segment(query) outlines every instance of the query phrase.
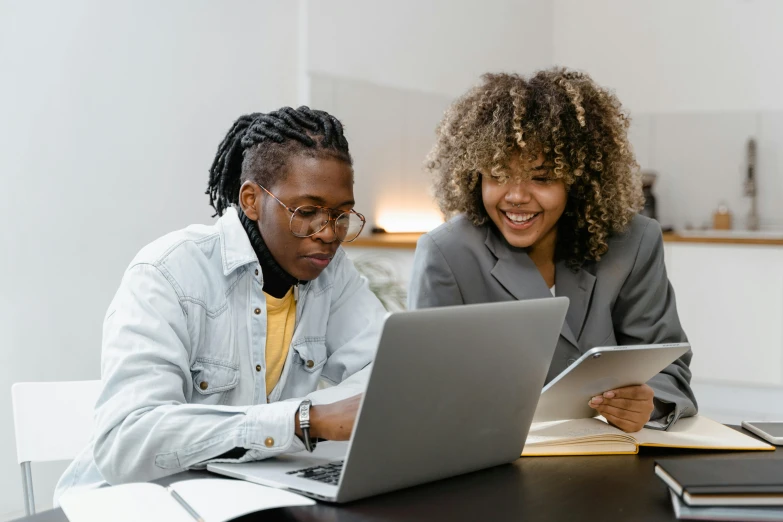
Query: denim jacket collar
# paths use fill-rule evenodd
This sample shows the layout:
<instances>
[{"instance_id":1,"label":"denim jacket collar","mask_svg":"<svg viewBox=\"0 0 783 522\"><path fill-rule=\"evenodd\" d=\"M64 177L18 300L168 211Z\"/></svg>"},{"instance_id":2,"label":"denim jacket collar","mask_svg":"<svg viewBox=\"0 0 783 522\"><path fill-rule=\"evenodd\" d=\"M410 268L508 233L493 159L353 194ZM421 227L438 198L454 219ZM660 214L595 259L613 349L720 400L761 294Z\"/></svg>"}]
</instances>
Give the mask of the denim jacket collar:
<instances>
[{"instance_id":1,"label":"denim jacket collar","mask_svg":"<svg viewBox=\"0 0 783 522\"><path fill-rule=\"evenodd\" d=\"M239 267L252 263L257 263L258 259L247 235L239 219L238 214L235 208L231 207L224 214L217 222L217 227L220 238L221 246L221 254L223 266L223 272L225 276L229 275Z\"/></svg>"}]
</instances>

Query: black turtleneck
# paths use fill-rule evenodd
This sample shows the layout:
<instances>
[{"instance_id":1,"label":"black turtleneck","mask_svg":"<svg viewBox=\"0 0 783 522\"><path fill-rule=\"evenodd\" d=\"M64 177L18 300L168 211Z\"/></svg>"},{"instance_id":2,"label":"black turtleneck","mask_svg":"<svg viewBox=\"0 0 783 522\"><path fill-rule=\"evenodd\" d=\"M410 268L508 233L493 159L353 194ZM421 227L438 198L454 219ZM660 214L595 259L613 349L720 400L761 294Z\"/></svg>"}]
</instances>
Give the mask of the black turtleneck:
<instances>
[{"instance_id":1,"label":"black turtleneck","mask_svg":"<svg viewBox=\"0 0 783 522\"><path fill-rule=\"evenodd\" d=\"M284 270L276 261L269 250L264 241L256 223L245 215L241 208L237 208L238 215L259 261L263 276L263 291L271 296L279 299L284 297L291 287L299 283L299 281Z\"/></svg>"}]
</instances>

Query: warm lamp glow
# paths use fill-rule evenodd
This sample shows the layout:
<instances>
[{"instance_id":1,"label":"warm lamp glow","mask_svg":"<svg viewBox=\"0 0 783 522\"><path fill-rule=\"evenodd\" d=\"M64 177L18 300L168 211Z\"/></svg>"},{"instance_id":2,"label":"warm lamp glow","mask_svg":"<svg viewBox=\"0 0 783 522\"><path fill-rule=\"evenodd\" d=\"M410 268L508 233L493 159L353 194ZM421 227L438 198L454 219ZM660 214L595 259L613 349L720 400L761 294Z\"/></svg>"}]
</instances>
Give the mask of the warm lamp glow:
<instances>
[{"instance_id":1,"label":"warm lamp glow","mask_svg":"<svg viewBox=\"0 0 783 522\"><path fill-rule=\"evenodd\" d=\"M443 223L443 217L437 210L433 209L424 210L384 209L377 212L377 226L382 228L391 233L406 232L428 232Z\"/></svg>"}]
</instances>

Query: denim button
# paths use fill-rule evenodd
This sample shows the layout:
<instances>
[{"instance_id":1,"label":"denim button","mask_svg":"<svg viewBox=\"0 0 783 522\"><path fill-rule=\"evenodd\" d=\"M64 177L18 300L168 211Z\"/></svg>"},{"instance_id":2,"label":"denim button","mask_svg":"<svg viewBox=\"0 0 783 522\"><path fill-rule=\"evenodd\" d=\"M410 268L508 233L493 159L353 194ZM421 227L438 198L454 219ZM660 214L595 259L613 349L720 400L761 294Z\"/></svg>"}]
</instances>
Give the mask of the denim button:
<instances>
[{"instance_id":1,"label":"denim button","mask_svg":"<svg viewBox=\"0 0 783 522\"><path fill-rule=\"evenodd\" d=\"M260 308L255 308L254 312L256 315L260 315L261 311Z\"/></svg>"},{"instance_id":2,"label":"denim button","mask_svg":"<svg viewBox=\"0 0 783 522\"><path fill-rule=\"evenodd\" d=\"M267 437L265 441L265 445L266 447L270 447L274 446L274 439L271 437Z\"/></svg>"},{"instance_id":3,"label":"denim button","mask_svg":"<svg viewBox=\"0 0 783 522\"><path fill-rule=\"evenodd\" d=\"M255 367L257 372L260 372L262 369L261 365L256 365L256 367Z\"/></svg>"},{"instance_id":4,"label":"denim button","mask_svg":"<svg viewBox=\"0 0 783 522\"><path fill-rule=\"evenodd\" d=\"M202 381L199 386L201 390L206 390L208 387L208 383L204 381Z\"/></svg>"},{"instance_id":5,"label":"denim button","mask_svg":"<svg viewBox=\"0 0 783 522\"><path fill-rule=\"evenodd\" d=\"M314 366L314 362L313 360L309 360L306 362L306 366L309 368L313 368Z\"/></svg>"}]
</instances>

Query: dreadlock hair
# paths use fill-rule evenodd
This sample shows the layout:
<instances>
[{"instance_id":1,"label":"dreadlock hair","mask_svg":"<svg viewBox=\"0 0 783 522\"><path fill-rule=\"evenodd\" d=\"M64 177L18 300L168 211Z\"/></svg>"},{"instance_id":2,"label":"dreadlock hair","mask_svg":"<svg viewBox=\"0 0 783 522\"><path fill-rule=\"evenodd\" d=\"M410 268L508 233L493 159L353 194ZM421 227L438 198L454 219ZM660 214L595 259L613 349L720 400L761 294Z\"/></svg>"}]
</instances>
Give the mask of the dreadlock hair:
<instances>
[{"instance_id":1,"label":"dreadlock hair","mask_svg":"<svg viewBox=\"0 0 783 522\"><path fill-rule=\"evenodd\" d=\"M286 169L288 159L295 155L332 158L352 165L352 160L342 126L338 119L324 111L313 110L305 105L296 109L285 107L270 113L255 113L244 115L237 119L219 146L210 171L207 193L210 198L210 204L216 211L215 216L221 216L228 207L238 204L239 191L243 182L251 178L263 186L272 185L287 174Z\"/></svg>"}]
</instances>

